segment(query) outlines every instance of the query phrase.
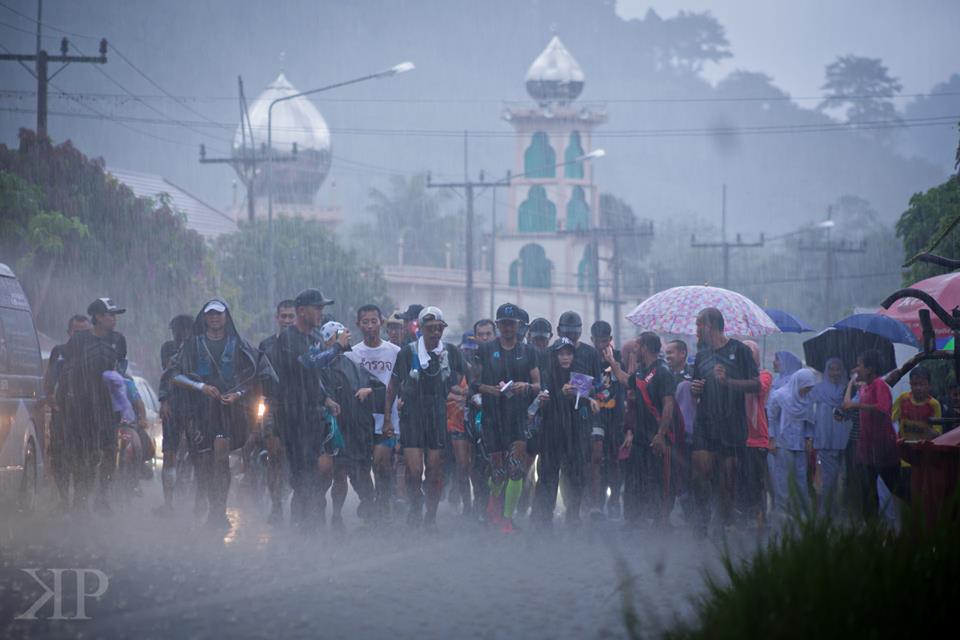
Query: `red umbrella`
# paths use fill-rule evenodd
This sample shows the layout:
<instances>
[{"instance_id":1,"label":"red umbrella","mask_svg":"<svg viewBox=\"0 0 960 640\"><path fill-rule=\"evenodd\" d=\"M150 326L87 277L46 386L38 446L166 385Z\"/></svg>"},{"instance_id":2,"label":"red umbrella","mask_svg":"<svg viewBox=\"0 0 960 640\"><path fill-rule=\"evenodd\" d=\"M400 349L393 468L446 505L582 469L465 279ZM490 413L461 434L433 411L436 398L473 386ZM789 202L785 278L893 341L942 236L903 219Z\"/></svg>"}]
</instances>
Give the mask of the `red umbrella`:
<instances>
[{"instance_id":1,"label":"red umbrella","mask_svg":"<svg viewBox=\"0 0 960 640\"><path fill-rule=\"evenodd\" d=\"M949 313L956 307L960 306L960 272L932 277L918 282L910 287L924 291L930 295ZM906 324L918 339L922 341L922 332L917 311L927 307L924 303L914 298L904 298L895 302L889 310L879 309L878 313L889 316ZM952 336L952 332L935 314L931 314L932 325L935 332L938 344Z\"/></svg>"}]
</instances>

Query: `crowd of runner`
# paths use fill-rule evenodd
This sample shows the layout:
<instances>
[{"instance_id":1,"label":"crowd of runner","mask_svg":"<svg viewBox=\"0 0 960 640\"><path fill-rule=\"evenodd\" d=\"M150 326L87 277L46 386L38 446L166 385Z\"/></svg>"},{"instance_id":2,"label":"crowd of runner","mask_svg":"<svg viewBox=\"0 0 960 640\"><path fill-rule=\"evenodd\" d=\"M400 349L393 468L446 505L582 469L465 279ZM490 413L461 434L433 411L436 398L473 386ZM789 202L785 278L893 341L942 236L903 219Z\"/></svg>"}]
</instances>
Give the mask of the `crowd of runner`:
<instances>
[{"instance_id":1,"label":"crowd of runner","mask_svg":"<svg viewBox=\"0 0 960 640\"><path fill-rule=\"evenodd\" d=\"M893 402L889 387L902 372L881 378L877 353L864 352L852 373L834 358L821 377L786 351L776 354L775 374L762 369L758 345L726 337L721 311L706 307L697 318L697 347L647 331L616 349L609 322L593 322L586 341L581 316L568 310L553 324L510 303L501 304L493 319L481 319L455 344L443 340L447 325L441 308L415 305L387 316L375 304L360 306L354 318L335 318L328 313L334 303L316 289L307 289L276 306L276 332L255 346L240 336L225 300L212 298L194 316L178 315L169 323L173 338L161 347L162 504L153 511L160 517L174 514L178 473L193 475L195 513L213 527L228 527L227 504L232 478L230 452L240 450L247 468L262 459L272 525L287 522L306 531L344 528L342 512L350 487L358 497L357 517L369 523L389 523L401 516L411 528L434 529L443 492L463 517L509 534L517 529L516 518L528 514L530 527L552 527L560 499L565 524L622 519L627 526L668 527L679 518L700 536L736 528L765 528L771 514L787 518L810 506L825 517L877 514L883 485L900 498L909 495L909 471L901 469L892 418L918 437L934 437L942 408L929 392L929 372L919 367L910 372L911 391ZM72 511L110 513L113 484L137 492L138 473L114 478L129 457L152 458L142 402L126 370L126 341L115 325L123 309L102 297L69 322L70 341L52 350L45 386L52 410L50 453L61 509Z\"/></svg>"}]
</instances>

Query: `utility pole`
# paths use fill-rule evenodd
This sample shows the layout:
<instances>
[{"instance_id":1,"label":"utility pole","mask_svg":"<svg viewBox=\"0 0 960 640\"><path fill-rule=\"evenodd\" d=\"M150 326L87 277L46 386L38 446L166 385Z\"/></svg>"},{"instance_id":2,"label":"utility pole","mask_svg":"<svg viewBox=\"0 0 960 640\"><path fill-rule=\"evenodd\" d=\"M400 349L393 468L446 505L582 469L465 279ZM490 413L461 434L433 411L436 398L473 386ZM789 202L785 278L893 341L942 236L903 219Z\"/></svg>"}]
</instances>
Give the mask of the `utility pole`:
<instances>
[{"instance_id":1,"label":"utility pole","mask_svg":"<svg viewBox=\"0 0 960 640\"><path fill-rule=\"evenodd\" d=\"M832 218L833 207L829 206L826 222L821 224L826 230L826 239L824 243L805 245L801 243L799 247L799 251L824 252L826 259L824 281L824 322L828 325L833 317L832 302L835 273L835 266L836 254L864 253L866 251L864 242L854 244L845 240L837 241L832 240L832 229L835 224Z\"/></svg>"},{"instance_id":2,"label":"utility pole","mask_svg":"<svg viewBox=\"0 0 960 640\"><path fill-rule=\"evenodd\" d=\"M106 55L108 46L106 39L101 39L99 47L99 56L76 56L68 55L69 45L67 38L61 39L60 55L49 55L47 51L40 48L40 9L38 9L38 22L37 51L32 54L0 54L0 61L17 61L37 80L37 123L36 130L38 141L48 137L47 124L47 113L48 85L50 80L71 63L86 63L105 64L107 60ZM50 62L59 62L64 64L50 76L48 68ZM24 62L35 62L35 69L31 70Z\"/></svg>"},{"instance_id":3,"label":"utility pole","mask_svg":"<svg viewBox=\"0 0 960 640\"><path fill-rule=\"evenodd\" d=\"M476 320L474 300L474 242L473 238L474 216L474 197L476 188L503 186L504 181L486 182L482 170L478 181L470 180L468 174L468 143L467 132L464 132L464 182L454 182L434 183L429 172L427 178L427 188L453 188L464 189L466 204L465 239L466 245L464 254L465 258L465 317L468 325Z\"/></svg>"},{"instance_id":4,"label":"utility pole","mask_svg":"<svg viewBox=\"0 0 960 640\"><path fill-rule=\"evenodd\" d=\"M743 242L739 233L736 236L735 242L728 242L726 230L727 225L726 196L727 189L724 183L722 191L721 242L697 242L694 235L691 238L691 247L699 249L706 248L720 248L722 251L722 284L723 288L729 288L730 253L731 249L742 249L763 247L765 243L764 236L762 232L758 242L750 243Z\"/></svg>"},{"instance_id":5,"label":"utility pole","mask_svg":"<svg viewBox=\"0 0 960 640\"><path fill-rule=\"evenodd\" d=\"M201 143L199 163L204 164L230 164L241 179L246 189L247 211L248 221L253 222L256 216L255 203L256 191L257 165L266 160L266 146L262 145L258 153L254 138L244 91L242 76L238 76L238 90L241 121L240 127L242 139L242 143L239 154L221 158L207 158L205 145ZM275 157L273 162L291 162L297 160L297 148L294 142L292 155Z\"/></svg>"},{"instance_id":6,"label":"utility pole","mask_svg":"<svg viewBox=\"0 0 960 640\"><path fill-rule=\"evenodd\" d=\"M614 316L612 326L614 337L620 343L621 315L622 303L620 289L620 283L622 271L622 260L620 252L620 238L632 238L650 237L654 234L652 222L640 222L636 227L630 228L606 227L598 227L561 231L559 233L583 236L589 236L592 256L592 266L594 274L592 285L594 313L594 320L600 320L602 315L601 307L602 303L612 303L614 307ZM601 261L609 263L612 273L611 294L612 298L608 301L601 296L601 286L599 269ZM608 258L600 258L600 237L609 235L612 241L612 255Z\"/></svg>"}]
</instances>

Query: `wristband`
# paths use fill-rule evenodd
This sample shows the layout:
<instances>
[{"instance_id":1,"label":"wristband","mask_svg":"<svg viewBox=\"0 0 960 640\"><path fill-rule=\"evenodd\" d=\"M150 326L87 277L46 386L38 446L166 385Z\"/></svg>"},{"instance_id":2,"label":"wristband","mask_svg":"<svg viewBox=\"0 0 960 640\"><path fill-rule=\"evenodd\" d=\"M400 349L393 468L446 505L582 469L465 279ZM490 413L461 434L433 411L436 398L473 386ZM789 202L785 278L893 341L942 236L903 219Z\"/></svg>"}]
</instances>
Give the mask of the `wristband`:
<instances>
[{"instance_id":1,"label":"wristband","mask_svg":"<svg viewBox=\"0 0 960 640\"><path fill-rule=\"evenodd\" d=\"M191 379L184 375L181 374L176 376L173 380L184 386L186 386L202 392L204 386L204 383L191 380Z\"/></svg>"}]
</instances>

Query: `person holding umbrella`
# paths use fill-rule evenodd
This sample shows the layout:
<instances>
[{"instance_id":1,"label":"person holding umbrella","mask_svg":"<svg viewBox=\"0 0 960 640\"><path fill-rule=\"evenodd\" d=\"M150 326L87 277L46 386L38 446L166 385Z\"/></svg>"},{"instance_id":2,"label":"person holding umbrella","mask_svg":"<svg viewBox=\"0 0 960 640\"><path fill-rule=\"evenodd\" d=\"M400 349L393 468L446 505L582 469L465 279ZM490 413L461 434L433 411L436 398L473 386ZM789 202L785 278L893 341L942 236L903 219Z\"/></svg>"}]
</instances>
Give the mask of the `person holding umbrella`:
<instances>
[{"instance_id":1,"label":"person holding umbrella","mask_svg":"<svg viewBox=\"0 0 960 640\"><path fill-rule=\"evenodd\" d=\"M727 337L724 332L724 315L717 308L709 307L697 314L696 325L698 343L702 345L695 358L691 392L699 401L693 432L693 479L698 518L695 527L699 535L706 536L710 517L710 502L714 474L719 468L718 501L720 522L726 527L731 521L738 455L746 441L747 433L744 394L760 392L758 369L749 348L740 341Z\"/></svg>"}]
</instances>

